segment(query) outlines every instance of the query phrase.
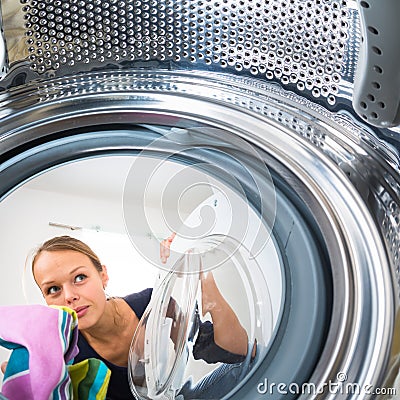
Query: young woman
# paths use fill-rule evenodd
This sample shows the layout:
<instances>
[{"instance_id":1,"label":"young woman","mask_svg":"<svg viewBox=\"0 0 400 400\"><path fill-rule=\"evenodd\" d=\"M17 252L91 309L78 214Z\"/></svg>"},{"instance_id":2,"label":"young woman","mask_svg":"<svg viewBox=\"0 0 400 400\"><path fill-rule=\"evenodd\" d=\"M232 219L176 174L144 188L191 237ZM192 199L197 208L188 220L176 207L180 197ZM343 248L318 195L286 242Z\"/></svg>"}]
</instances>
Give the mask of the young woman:
<instances>
[{"instance_id":1,"label":"young woman","mask_svg":"<svg viewBox=\"0 0 400 400\"><path fill-rule=\"evenodd\" d=\"M111 377L107 395L107 399L117 400L134 399L129 386L128 375L128 356L134 332L150 300L152 289L146 289L138 293L134 293L123 298L108 298L105 293L108 280L107 269L88 245L77 239L67 236L59 236L46 241L37 249L32 262L33 275L48 305L62 305L74 309L78 316L79 337L78 341L79 353L73 362L78 362L91 357L102 359L111 371ZM210 363L222 362L230 366L239 365L245 360L248 352L248 338L245 330L240 323L235 313L220 293L211 272L201 278L203 314L210 312L212 323L199 321L199 330L193 352L194 358L200 358ZM194 398L207 398L215 395L216 388L208 376L206 385L204 381L194 389L186 387L180 398L189 399L193 393ZM173 236L161 243L160 257L164 263L169 255L169 249ZM222 376L220 371L218 377L219 383Z\"/></svg>"}]
</instances>

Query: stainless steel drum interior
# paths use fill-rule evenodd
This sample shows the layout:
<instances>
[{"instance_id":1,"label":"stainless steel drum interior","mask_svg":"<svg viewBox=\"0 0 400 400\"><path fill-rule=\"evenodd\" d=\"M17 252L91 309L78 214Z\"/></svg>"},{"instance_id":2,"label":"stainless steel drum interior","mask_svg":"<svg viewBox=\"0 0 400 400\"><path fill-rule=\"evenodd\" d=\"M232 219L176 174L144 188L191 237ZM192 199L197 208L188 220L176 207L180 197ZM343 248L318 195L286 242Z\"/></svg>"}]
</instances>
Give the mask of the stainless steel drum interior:
<instances>
[{"instance_id":1,"label":"stainless steel drum interior","mask_svg":"<svg viewBox=\"0 0 400 400\"><path fill-rule=\"evenodd\" d=\"M4 199L20 185L55 167L88 158L138 154L145 149L150 155L170 156L174 162L195 165L201 160L235 170L218 152L221 143L232 143L229 153L242 158L251 171L252 163L238 143L243 141L255 149L271 172L277 195L276 216L271 235L281 253L285 279L284 306L268 353L252 374L229 398L246 400L266 397L256 389L267 375L270 381L308 383L340 382L342 372L348 382L379 387L392 384L388 372L398 353L396 317L398 312L400 276L400 175L398 114L398 99L392 94L391 75L380 78L388 60L376 61L377 49L386 55L388 36L379 19L376 1L286 0L247 1L69 0L1 0L2 24L0 47L1 76L0 85L0 199ZM255 210L260 206L251 183L240 170L235 172ZM173 151L181 146L194 148L175 159ZM384 14L399 8L394 1L389 1ZM371 61L375 78L359 59ZM327 398L333 395L325 391L313 397ZM160 128L174 134L163 139ZM282 397L277 391L269 397Z\"/></svg>"}]
</instances>

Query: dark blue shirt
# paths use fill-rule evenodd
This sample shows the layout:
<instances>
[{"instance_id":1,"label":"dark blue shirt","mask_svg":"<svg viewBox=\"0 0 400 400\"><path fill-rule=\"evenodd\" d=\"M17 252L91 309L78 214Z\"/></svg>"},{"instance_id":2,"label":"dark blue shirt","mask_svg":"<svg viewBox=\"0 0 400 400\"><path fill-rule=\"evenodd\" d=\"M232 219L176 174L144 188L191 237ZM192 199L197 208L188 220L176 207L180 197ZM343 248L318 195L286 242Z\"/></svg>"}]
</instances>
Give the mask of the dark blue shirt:
<instances>
[{"instance_id":1,"label":"dark blue shirt","mask_svg":"<svg viewBox=\"0 0 400 400\"><path fill-rule=\"evenodd\" d=\"M81 333L79 333L78 341L79 353L74 360L74 364L89 358L96 358L102 360L111 371L111 376L107 394L107 399L114 400L133 400L135 399L130 389L128 377L128 368L115 365L101 357L89 344ZM198 328L198 333L196 341L193 348L193 355L195 359L202 359L208 363L224 362L225 363L235 363L243 361L245 357L228 352L214 343L214 335L212 323L208 321L202 323L197 313L196 315ZM148 288L138 293L131 294L123 298L134 312L140 321L146 308L150 301L152 289Z\"/></svg>"}]
</instances>

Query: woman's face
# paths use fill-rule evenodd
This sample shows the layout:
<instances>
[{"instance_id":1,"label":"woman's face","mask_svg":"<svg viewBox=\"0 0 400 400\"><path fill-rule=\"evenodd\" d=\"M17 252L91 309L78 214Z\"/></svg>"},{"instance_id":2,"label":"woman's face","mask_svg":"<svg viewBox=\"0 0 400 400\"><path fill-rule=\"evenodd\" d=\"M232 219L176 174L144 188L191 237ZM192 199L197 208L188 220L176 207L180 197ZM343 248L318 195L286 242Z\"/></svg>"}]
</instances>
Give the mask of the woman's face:
<instances>
[{"instance_id":1,"label":"woman's face","mask_svg":"<svg viewBox=\"0 0 400 400\"><path fill-rule=\"evenodd\" d=\"M71 250L64 250L60 251L44 251L39 254L34 265L34 277L48 305L66 306L73 309L77 312L79 325L79 329L85 329L93 327L100 319L105 310L106 304L106 300L104 289L108 280L108 276L104 266L101 272L97 270L88 256L79 252Z\"/></svg>"}]
</instances>

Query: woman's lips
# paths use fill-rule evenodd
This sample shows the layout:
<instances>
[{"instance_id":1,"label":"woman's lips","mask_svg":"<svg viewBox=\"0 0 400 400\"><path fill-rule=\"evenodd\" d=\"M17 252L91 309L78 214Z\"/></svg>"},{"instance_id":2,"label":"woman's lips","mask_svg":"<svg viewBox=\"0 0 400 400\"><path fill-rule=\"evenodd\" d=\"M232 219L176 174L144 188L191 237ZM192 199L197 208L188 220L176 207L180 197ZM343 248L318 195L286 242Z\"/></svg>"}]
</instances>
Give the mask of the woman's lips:
<instances>
[{"instance_id":1,"label":"woman's lips","mask_svg":"<svg viewBox=\"0 0 400 400\"><path fill-rule=\"evenodd\" d=\"M89 307L87 306L81 306L83 307L79 307L75 309L75 311L77 314L78 318L80 318L84 316L87 312Z\"/></svg>"}]
</instances>

